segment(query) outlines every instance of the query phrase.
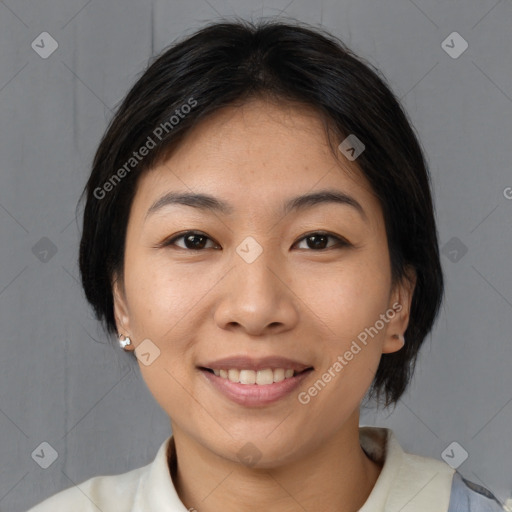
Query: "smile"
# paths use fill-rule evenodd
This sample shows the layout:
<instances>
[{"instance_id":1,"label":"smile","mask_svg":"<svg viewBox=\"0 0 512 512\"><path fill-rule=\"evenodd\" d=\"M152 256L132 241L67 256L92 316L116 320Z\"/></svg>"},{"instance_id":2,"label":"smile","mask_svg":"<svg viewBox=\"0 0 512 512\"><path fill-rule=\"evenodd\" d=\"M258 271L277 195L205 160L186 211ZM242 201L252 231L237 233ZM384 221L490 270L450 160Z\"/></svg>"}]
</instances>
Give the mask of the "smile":
<instances>
[{"instance_id":1,"label":"smile","mask_svg":"<svg viewBox=\"0 0 512 512\"><path fill-rule=\"evenodd\" d=\"M223 378L228 379L232 382L250 385L251 384L264 385L268 385L276 382L280 382L301 372L296 372L292 369L277 368L273 369L269 368L256 371L245 369L230 369L212 370L214 374Z\"/></svg>"},{"instance_id":2,"label":"smile","mask_svg":"<svg viewBox=\"0 0 512 512\"><path fill-rule=\"evenodd\" d=\"M251 370L225 369L215 370L203 367L199 369L210 385L224 396L238 404L246 406L261 406L270 404L288 395L302 383L313 370L312 366L301 371L295 371L291 369L277 368L273 369Z\"/></svg>"}]
</instances>

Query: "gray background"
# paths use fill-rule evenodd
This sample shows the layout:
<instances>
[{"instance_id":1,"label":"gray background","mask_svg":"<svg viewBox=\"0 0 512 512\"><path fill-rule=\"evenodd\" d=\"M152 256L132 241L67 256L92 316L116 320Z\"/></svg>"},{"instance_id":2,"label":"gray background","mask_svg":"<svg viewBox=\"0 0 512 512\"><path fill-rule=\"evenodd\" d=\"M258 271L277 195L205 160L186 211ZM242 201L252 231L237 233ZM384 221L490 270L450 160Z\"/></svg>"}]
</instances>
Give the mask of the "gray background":
<instances>
[{"instance_id":1,"label":"gray background","mask_svg":"<svg viewBox=\"0 0 512 512\"><path fill-rule=\"evenodd\" d=\"M511 370L512 294L512 199L511 138L512 130L512 4L511 0L359 0L277 1L269 5L252 1L199 0L174 2L76 0L0 1L0 343L0 510L8 512L23 511L56 492L95 475L124 472L151 462L161 442L171 433L168 417L154 401L131 358L108 341L91 314L78 283L77 251L80 227L75 216L76 201L87 177L92 156L112 112L142 70L151 55L219 15L255 18L284 13L333 31L357 53L379 67L404 104L425 148L431 169L447 289L444 306L434 332L426 341L412 387L395 411L363 410L362 423L392 427L405 450L438 458L449 444L456 440L470 456L458 469L464 476L493 490L502 500L512 495L512 374ZM45 30L58 42L58 49L45 60L30 45ZM468 42L469 48L455 59L444 50L442 43L455 30ZM59 453L56 462L44 470L31 455L45 441ZM459 457L462 450L456 446L451 459ZM447 44L458 50L461 45L448 39Z\"/></svg>"}]
</instances>

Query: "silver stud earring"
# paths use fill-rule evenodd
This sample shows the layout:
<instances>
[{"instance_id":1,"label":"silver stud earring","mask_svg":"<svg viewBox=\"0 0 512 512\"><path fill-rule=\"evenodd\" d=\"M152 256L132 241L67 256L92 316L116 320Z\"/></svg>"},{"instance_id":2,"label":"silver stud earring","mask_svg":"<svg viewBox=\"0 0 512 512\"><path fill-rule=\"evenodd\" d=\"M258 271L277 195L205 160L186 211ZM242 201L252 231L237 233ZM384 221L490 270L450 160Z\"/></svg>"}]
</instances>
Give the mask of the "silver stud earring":
<instances>
[{"instance_id":1,"label":"silver stud earring","mask_svg":"<svg viewBox=\"0 0 512 512\"><path fill-rule=\"evenodd\" d=\"M400 340L402 344L405 344L405 339L403 334L398 334L397 336L399 340Z\"/></svg>"},{"instance_id":2,"label":"silver stud earring","mask_svg":"<svg viewBox=\"0 0 512 512\"><path fill-rule=\"evenodd\" d=\"M121 348L126 349L126 347L131 345L131 341L129 337L127 337L122 334L120 334L119 337L119 344Z\"/></svg>"}]
</instances>

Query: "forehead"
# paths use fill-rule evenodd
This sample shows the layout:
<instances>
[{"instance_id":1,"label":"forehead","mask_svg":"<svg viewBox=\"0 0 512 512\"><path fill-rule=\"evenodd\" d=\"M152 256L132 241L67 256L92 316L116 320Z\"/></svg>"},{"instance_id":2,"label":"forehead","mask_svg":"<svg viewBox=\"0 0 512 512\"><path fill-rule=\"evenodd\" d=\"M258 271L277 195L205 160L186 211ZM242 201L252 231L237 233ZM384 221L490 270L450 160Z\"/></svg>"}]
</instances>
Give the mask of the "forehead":
<instances>
[{"instance_id":1,"label":"forehead","mask_svg":"<svg viewBox=\"0 0 512 512\"><path fill-rule=\"evenodd\" d=\"M310 107L296 104L277 104L256 98L240 106L230 106L216 112L202 121L188 133L167 161L159 164L140 177L134 202L134 210L147 209L164 193L175 190L186 192L204 192L218 197L230 203L237 209L251 209L258 205L270 210L281 206L287 198L321 189L337 189L357 198L358 202L364 203L364 209L378 215L380 206L368 183L355 162L350 162L342 155L334 156L327 137L324 123L319 114Z\"/></svg>"}]
</instances>

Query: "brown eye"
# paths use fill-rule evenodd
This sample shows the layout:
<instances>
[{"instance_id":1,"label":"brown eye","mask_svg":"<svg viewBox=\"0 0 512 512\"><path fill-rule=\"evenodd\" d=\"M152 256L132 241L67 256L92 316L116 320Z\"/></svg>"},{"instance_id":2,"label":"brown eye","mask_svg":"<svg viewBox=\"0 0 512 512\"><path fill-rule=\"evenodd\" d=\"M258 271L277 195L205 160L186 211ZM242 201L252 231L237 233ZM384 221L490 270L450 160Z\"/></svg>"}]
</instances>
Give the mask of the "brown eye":
<instances>
[{"instance_id":1,"label":"brown eye","mask_svg":"<svg viewBox=\"0 0 512 512\"><path fill-rule=\"evenodd\" d=\"M202 232L191 231L187 231L164 242L161 246L175 246L184 249L199 251L208 248L220 248L212 239ZM348 241L332 234L324 232L315 232L307 235L299 240L296 244L306 243L306 247L297 247L300 249L312 249L316 251L320 251L338 247L345 247L351 245ZM208 242L213 243L213 246L207 247ZM336 242L329 246L329 240ZM177 243L178 240L183 240L182 244Z\"/></svg>"},{"instance_id":2,"label":"brown eye","mask_svg":"<svg viewBox=\"0 0 512 512\"><path fill-rule=\"evenodd\" d=\"M196 250L201 250L205 248L208 241L214 242L204 233L192 231L188 231L165 242L164 242L163 246L170 246L175 245L183 249ZM184 239L184 246L176 244L176 240ZM213 247L218 247L215 243Z\"/></svg>"},{"instance_id":3,"label":"brown eye","mask_svg":"<svg viewBox=\"0 0 512 512\"><path fill-rule=\"evenodd\" d=\"M308 247L298 247L301 249L307 248L317 250L319 251L336 247L341 247L350 245L347 241L337 236L328 233L322 232L314 232L316 233L311 233L304 237L299 240L299 242L305 241ZM337 242L329 247L327 247L329 238Z\"/></svg>"}]
</instances>

